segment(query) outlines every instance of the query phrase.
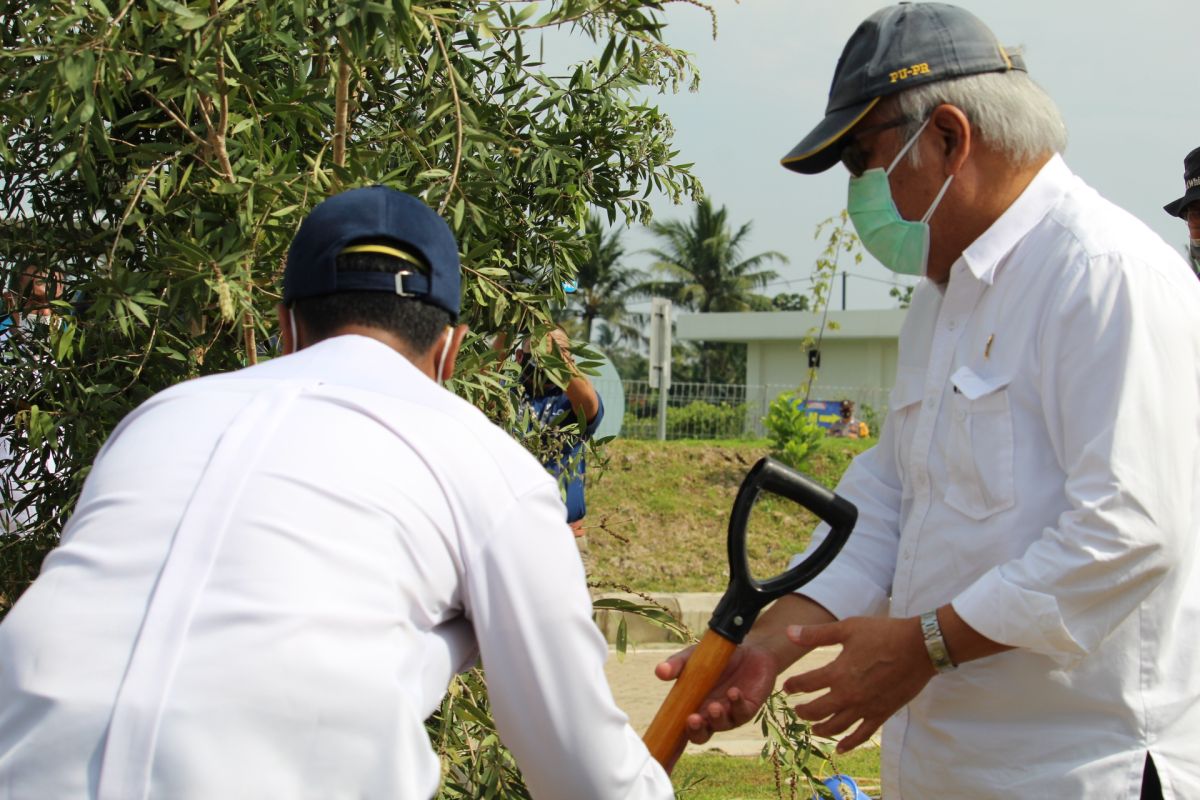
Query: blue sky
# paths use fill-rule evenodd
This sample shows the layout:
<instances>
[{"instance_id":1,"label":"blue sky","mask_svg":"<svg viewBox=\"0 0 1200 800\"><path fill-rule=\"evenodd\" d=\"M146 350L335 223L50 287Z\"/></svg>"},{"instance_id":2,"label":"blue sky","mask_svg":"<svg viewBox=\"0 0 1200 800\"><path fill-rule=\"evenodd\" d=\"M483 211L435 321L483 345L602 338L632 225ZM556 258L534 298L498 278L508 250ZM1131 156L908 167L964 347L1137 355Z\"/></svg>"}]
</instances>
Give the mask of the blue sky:
<instances>
[{"instance_id":1,"label":"blue sky","mask_svg":"<svg viewBox=\"0 0 1200 800\"><path fill-rule=\"evenodd\" d=\"M782 277L766 291L805 291L819 248L812 238L817 222L839 212L845 203L846 172L838 166L819 176L800 176L784 170L777 161L821 118L838 54L858 23L883 4L858 0L715 0L720 33L714 42L707 13L685 2L668 4L666 40L693 53L701 75L700 91L658 97L676 125L676 143L716 203L726 205L734 223L753 222L749 253L778 249L792 261L777 268ZM1100 193L1140 217L1177 249L1187 242L1183 223L1166 215L1160 207L1183 193L1182 159L1200 140L1200 3L1195 0L1142 0L1136 3L1104 4L1056 0L963 1L958 4L978 14L1006 45L1022 46L1030 73L1060 105L1070 133L1066 162ZM894 275L869 259L849 271L847 308L894 308L888 291ZM660 200L655 205L657 219L689 216L691 208ZM630 248L647 247L653 240L636 228L625 235ZM841 305L840 280L832 300ZM633 262L644 267L649 259L635 255Z\"/></svg>"}]
</instances>

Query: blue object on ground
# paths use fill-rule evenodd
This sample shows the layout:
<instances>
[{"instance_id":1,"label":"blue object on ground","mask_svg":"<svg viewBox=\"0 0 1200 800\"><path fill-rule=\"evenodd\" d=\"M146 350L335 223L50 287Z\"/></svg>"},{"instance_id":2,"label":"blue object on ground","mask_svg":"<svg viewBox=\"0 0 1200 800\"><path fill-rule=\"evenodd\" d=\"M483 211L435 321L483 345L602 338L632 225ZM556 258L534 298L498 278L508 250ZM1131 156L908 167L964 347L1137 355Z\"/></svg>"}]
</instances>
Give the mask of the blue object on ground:
<instances>
[{"instance_id":1,"label":"blue object on ground","mask_svg":"<svg viewBox=\"0 0 1200 800\"><path fill-rule=\"evenodd\" d=\"M862 792L851 777L843 775L837 775L827 779L822 782L833 794L837 800L843 800L843 798L852 798L852 800L872 800ZM814 796L813 800L819 800L818 796Z\"/></svg>"}]
</instances>

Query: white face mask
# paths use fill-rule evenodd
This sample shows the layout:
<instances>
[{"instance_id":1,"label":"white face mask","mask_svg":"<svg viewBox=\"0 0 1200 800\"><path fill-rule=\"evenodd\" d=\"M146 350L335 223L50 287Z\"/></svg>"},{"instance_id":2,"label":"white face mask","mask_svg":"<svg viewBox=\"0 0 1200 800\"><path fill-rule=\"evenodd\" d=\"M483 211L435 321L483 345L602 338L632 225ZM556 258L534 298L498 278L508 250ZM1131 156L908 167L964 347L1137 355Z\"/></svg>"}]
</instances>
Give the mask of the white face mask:
<instances>
[{"instance_id":1,"label":"white face mask","mask_svg":"<svg viewBox=\"0 0 1200 800\"><path fill-rule=\"evenodd\" d=\"M295 314L293 310L288 313L290 329L292 346L290 353L294 353L298 351L299 347L297 328Z\"/></svg>"},{"instance_id":2,"label":"white face mask","mask_svg":"<svg viewBox=\"0 0 1200 800\"><path fill-rule=\"evenodd\" d=\"M451 377L443 374L446 362L454 336L454 330L449 328L445 338L444 344L437 366L435 380L439 385L443 385L446 378Z\"/></svg>"},{"instance_id":3,"label":"white face mask","mask_svg":"<svg viewBox=\"0 0 1200 800\"><path fill-rule=\"evenodd\" d=\"M890 174L918 139L930 122L928 118L907 141L886 170L879 168L868 169L859 176L850 176L847 210L863 247L886 267L897 273L918 276L926 274L930 237L929 220L938 207L955 175L948 176L929 208L919 221L904 220L895 204L888 178Z\"/></svg>"}]
</instances>

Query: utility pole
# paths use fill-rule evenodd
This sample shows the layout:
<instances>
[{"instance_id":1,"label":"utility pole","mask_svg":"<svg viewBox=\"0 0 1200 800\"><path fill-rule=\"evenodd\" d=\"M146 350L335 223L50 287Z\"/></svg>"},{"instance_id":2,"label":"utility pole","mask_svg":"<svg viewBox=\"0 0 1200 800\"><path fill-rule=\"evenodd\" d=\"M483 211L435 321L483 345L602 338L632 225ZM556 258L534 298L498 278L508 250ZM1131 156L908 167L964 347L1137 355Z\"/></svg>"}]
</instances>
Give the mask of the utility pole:
<instances>
[{"instance_id":1,"label":"utility pole","mask_svg":"<svg viewBox=\"0 0 1200 800\"><path fill-rule=\"evenodd\" d=\"M649 376L650 388L659 390L658 411L658 440L666 441L667 404L671 380L671 301L665 298L656 297L651 299L651 312L649 366Z\"/></svg>"},{"instance_id":2,"label":"utility pole","mask_svg":"<svg viewBox=\"0 0 1200 800\"><path fill-rule=\"evenodd\" d=\"M846 296L847 290L847 283L848 273L843 270L842 275L842 303L841 310L846 310L847 304L846 306L847 300Z\"/></svg>"}]
</instances>

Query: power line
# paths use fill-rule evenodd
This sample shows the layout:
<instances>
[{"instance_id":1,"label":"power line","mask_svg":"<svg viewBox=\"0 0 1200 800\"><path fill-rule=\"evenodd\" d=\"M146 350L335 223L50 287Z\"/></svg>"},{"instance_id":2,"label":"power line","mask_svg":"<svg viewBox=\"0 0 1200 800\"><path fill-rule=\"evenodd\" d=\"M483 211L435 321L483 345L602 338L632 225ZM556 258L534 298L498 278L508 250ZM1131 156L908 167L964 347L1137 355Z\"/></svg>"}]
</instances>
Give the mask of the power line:
<instances>
[{"instance_id":1,"label":"power line","mask_svg":"<svg viewBox=\"0 0 1200 800\"><path fill-rule=\"evenodd\" d=\"M879 278L843 271L837 274L845 275L851 278L864 280L899 288L907 287L909 284L887 279ZM777 286L789 286L796 283L806 282L810 284L815 283L817 279L814 275L798 278L772 281L763 285L764 289Z\"/></svg>"}]
</instances>

